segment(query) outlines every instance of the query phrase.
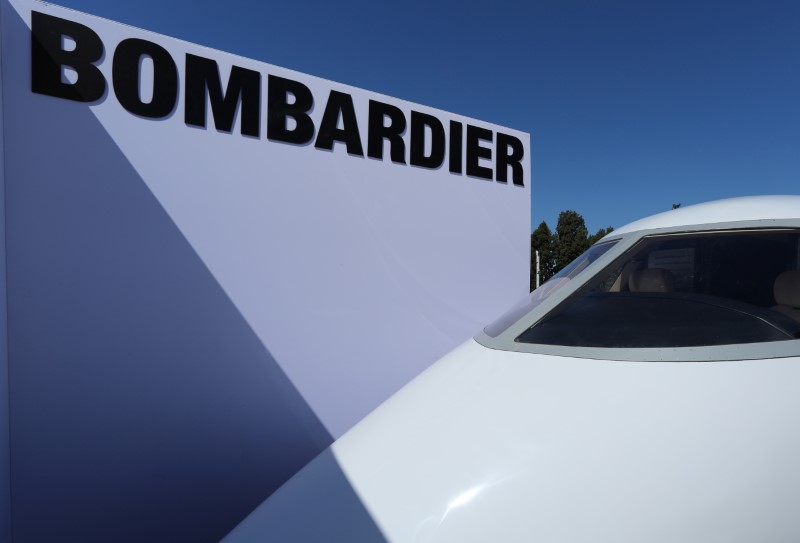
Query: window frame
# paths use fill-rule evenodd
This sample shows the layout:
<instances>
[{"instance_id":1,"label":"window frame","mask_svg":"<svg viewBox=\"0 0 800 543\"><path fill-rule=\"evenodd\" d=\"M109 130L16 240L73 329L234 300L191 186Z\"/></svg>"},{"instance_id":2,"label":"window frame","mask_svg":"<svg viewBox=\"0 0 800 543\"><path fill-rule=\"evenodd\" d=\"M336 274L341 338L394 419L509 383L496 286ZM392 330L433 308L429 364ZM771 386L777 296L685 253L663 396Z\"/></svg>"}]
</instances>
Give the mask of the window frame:
<instances>
[{"instance_id":1,"label":"window frame","mask_svg":"<svg viewBox=\"0 0 800 543\"><path fill-rule=\"evenodd\" d=\"M507 351L587 359L654 362L670 361L674 362L751 360L800 356L800 339L780 341L695 347L624 348L578 347L521 343L514 340L524 332L542 319L566 300L580 294L596 275L622 257L645 237L664 235L708 233L742 230L772 230L784 228L800 229L800 219L766 219L760 220L691 225L641 230L616 236L612 233L600 242L617 241L616 245L591 264L566 285L550 296L495 337L491 337L482 330L473 339L487 348Z\"/></svg>"}]
</instances>

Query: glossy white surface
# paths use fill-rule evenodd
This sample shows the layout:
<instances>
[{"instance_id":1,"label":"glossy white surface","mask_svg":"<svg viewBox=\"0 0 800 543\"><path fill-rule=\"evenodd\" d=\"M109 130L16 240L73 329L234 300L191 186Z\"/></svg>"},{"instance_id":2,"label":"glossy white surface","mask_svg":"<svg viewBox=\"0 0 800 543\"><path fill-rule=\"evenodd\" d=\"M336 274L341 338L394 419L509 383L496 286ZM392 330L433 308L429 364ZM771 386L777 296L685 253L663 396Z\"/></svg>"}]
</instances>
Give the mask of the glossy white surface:
<instances>
[{"instance_id":1,"label":"glossy white surface","mask_svg":"<svg viewBox=\"0 0 800 543\"><path fill-rule=\"evenodd\" d=\"M724 222L796 218L800 216L800 196L792 195L776 195L774 196L754 196L734 198L709 202L680 208L655 215L633 222L613 231L612 236L641 230L703 224L726 223Z\"/></svg>"},{"instance_id":2,"label":"glossy white surface","mask_svg":"<svg viewBox=\"0 0 800 543\"><path fill-rule=\"evenodd\" d=\"M486 541L629 542L708 542L800 541L800 394L800 359L697 363L616 362L494 351L469 341L441 360L361 422L332 446L340 467L386 537L391 541L482 542Z\"/></svg>"}]
</instances>

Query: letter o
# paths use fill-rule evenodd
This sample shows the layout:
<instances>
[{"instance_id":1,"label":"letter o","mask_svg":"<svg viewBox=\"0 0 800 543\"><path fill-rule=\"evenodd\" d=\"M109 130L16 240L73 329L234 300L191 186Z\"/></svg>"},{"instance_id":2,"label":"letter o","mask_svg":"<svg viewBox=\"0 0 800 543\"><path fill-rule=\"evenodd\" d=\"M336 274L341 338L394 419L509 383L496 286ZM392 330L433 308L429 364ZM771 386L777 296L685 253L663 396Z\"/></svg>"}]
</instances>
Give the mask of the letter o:
<instances>
[{"instance_id":1,"label":"letter o","mask_svg":"<svg viewBox=\"0 0 800 543\"><path fill-rule=\"evenodd\" d=\"M178 76L176 64L166 49L154 43L144 40L132 38L121 41L115 51L113 58L112 77L114 93L122 106L131 113L149 118L162 118L168 116L175 109L178 93ZM150 57L153 62L154 71L152 100L147 103L142 101L139 92L141 74L140 69L142 56Z\"/></svg>"}]
</instances>

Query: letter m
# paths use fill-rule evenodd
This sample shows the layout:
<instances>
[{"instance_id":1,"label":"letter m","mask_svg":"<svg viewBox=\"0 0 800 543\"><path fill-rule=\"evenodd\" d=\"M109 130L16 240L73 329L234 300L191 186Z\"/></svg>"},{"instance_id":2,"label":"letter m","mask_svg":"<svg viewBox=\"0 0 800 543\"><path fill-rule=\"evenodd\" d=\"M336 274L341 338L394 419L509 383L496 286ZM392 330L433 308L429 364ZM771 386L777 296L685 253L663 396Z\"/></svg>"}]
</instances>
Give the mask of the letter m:
<instances>
[{"instance_id":1,"label":"letter m","mask_svg":"<svg viewBox=\"0 0 800 543\"><path fill-rule=\"evenodd\" d=\"M258 138L260 131L260 95L261 77L259 72L235 66L232 67L226 90L223 93L218 64L213 60L187 53L186 57L185 124L205 128L207 123L206 106L209 98L216 129L231 133L238 108L241 113L241 134Z\"/></svg>"}]
</instances>

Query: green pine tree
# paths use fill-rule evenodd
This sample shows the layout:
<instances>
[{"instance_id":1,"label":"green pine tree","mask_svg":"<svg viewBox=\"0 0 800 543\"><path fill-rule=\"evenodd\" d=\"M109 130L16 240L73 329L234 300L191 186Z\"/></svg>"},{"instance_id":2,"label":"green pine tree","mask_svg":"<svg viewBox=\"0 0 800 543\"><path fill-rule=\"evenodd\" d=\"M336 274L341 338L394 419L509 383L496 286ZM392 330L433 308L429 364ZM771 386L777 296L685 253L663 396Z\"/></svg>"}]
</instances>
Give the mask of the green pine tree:
<instances>
[{"instance_id":1,"label":"green pine tree","mask_svg":"<svg viewBox=\"0 0 800 543\"><path fill-rule=\"evenodd\" d=\"M568 210L560 213L557 223L556 230L556 245L557 245L555 257L556 271L563 269L569 263L584 252L589 246L589 238L588 231L583 217L575 211Z\"/></svg>"},{"instance_id":2,"label":"green pine tree","mask_svg":"<svg viewBox=\"0 0 800 543\"><path fill-rule=\"evenodd\" d=\"M531 266L530 287L532 291L536 286L536 251L539 251L540 271L540 284L544 283L554 274L555 262L555 239L550 229L544 220L531 235Z\"/></svg>"}]
</instances>

